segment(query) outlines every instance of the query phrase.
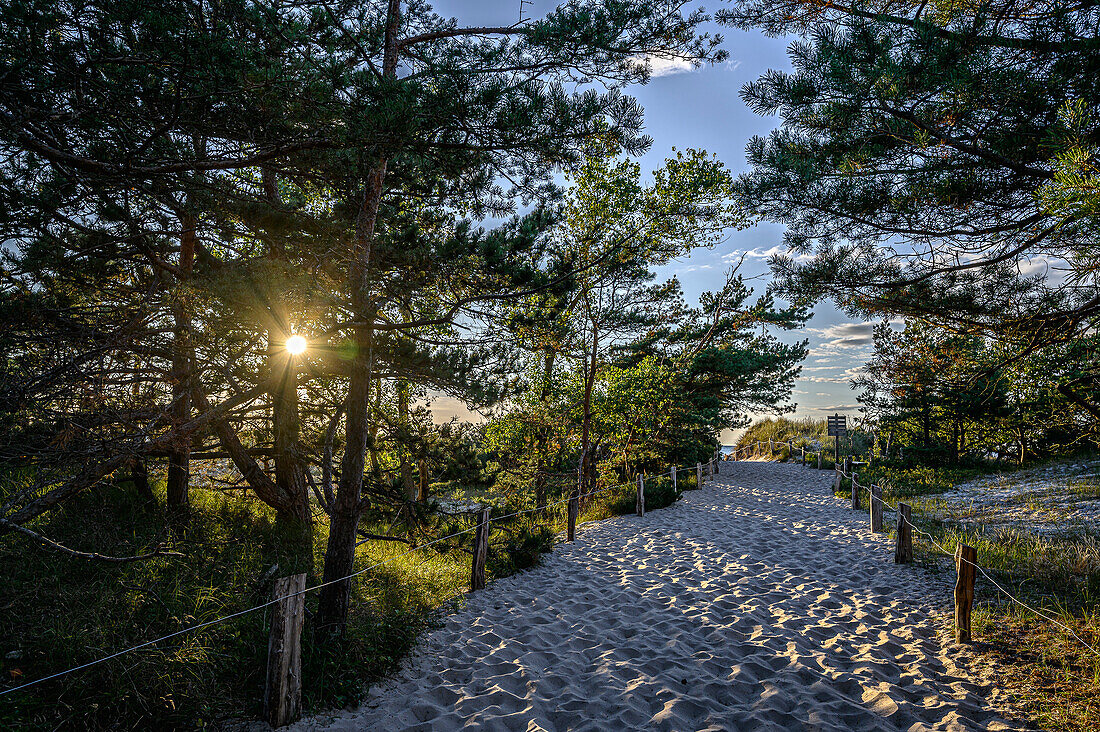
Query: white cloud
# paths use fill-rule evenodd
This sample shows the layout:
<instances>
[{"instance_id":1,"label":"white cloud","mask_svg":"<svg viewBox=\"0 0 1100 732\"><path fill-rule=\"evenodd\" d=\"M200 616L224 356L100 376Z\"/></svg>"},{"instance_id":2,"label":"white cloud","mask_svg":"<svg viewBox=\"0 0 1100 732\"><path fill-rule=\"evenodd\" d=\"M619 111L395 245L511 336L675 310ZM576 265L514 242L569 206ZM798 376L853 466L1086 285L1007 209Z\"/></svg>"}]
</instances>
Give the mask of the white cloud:
<instances>
[{"instance_id":1,"label":"white cloud","mask_svg":"<svg viewBox=\"0 0 1100 732\"><path fill-rule=\"evenodd\" d=\"M728 262L736 262L742 259L767 261L774 256L788 254L789 250L785 247L781 245L775 245L770 248L766 249L759 247L747 250L736 250L723 255L722 260ZM805 254L794 257L795 261L806 261L812 258L811 255Z\"/></svg>"},{"instance_id":2,"label":"white cloud","mask_svg":"<svg viewBox=\"0 0 1100 732\"><path fill-rule=\"evenodd\" d=\"M651 76L655 78L690 72L696 69L690 61L685 59L654 54L643 55L635 56L632 60L636 65L648 67Z\"/></svg>"},{"instance_id":3,"label":"white cloud","mask_svg":"<svg viewBox=\"0 0 1100 732\"><path fill-rule=\"evenodd\" d=\"M845 368L842 373L834 375L821 375L801 376L796 380L800 382L817 383L822 384L826 383L847 384L853 378L861 374L863 370L863 364L856 366ZM835 371L842 368L842 366L836 366L832 367L818 367L804 368L802 372L809 371Z\"/></svg>"},{"instance_id":4,"label":"white cloud","mask_svg":"<svg viewBox=\"0 0 1100 732\"><path fill-rule=\"evenodd\" d=\"M819 336L825 340L824 345L836 348L851 348L871 345L873 341L873 323L867 322L849 322L836 324L823 328L807 328L806 330Z\"/></svg>"}]
</instances>

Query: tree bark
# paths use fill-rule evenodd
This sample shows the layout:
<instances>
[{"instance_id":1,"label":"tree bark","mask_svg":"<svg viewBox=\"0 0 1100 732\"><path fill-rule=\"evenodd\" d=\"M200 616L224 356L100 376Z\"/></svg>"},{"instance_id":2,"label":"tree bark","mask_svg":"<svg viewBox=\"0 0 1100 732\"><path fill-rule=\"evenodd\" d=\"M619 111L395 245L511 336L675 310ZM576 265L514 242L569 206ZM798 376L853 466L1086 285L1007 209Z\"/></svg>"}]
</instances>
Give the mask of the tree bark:
<instances>
[{"instance_id":1,"label":"tree bark","mask_svg":"<svg viewBox=\"0 0 1100 732\"><path fill-rule=\"evenodd\" d=\"M579 464L580 474L580 493L584 495L592 492L592 476L594 472L594 458L591 447L591 399L594 385L598 354L598 330L593 323L592 332L591 353L587 359L583 399L581 453Z\"/></svg>"},{"instance_id":2,"label":"tree bark","mask_svg":"<svg viewBox=\"0 0 1100 732\"><path fill-rule=\"evenodd\" d=\"M171 416L174 427L189 421L192 410L190 382L194 363L194 349L191 337L191 322L186 301L187 296L186 289L193 267L197 238L197 220L193 214L187 213L180 216L181 232L178 268L180 273L177 292L172 304L172 313L174 324L171 377ZM190 439L180 438L170 449L168 460L166 503L169 514L177 518L184 518L189 512L189 483Z\"/></svg>"},{"instance_id":3,"label":"tree bark","mask_svg":"<svg viewBox=\"0 0 1100 732\"><path fill-rule=\"evenodd\" d=\"M156 506L157 501L149 483L146 463L142 457L135 457L130 463L130 472L131 480L137 493L149 507Z\"/></svg>"},{"instance_id":4,"label":"tree bark","mask_svg":"<svg viewBox=\"0 0 1100 732\"><path fill-rule=\"evenodd\" d=\"M353 313L358 324L353 331L353 340L356 350L351 366L346 400L345 447L341 462L341 476L331 515L330 534L325 556L323 581L325 585L320 592L317 622L320 629L332 635L342 636L346 628L351 585L349 576L354 565L357 526L363 509L362 492L370 422L370 385L372 378L373 323L375 316L370 289L371 253L388 160L383 151L368 175L366 188L357 220L355 243L348 281ZM398 47L397 43L401 20L401 0L389 0L385 32L382 75L388 80L396 77Z\"/></svg>"},{"instance_id":5,"label":"tree bark","mask_svg":"<svg viewBox=\"0 0 1100 732\"><path fill-rule=\"evenodd\" d=\"M300 420L297 385L297 365L293 357L288 354L273 354L268 363L275 369L282 372L272 393L275 482L280 494L285 497L288 505L285 511L280 512L280 520L293 524L292 528L301 531L304 540L311 540L311 515L309 497L309 485L306 473L307 468L303 461L300 443Z\"/></svg>"},{"instance_id":6,"label":"tree bark","mask_svg":"<svg viewBox=\"0 0 1100 732\"><path fill-rule=\"evenodd\" d=\"M536 470L535 493L536 507L541 510L545 508L547 500L546 495L547 473L549 469L548 450L548 438L549 424L544 422L539 428L536 449ZM551 390L551 381L556 353L551 349L547 349L544 353L543 360L543 382L539 397L545 419Z\"/></svg>"},{"instance_id":7,"label":"tree bark","mask_svg":"<svg viewBox=\"0 0 1100 732\"><path fill-rule=\"evenodd\" d=\"M414 480L410 453L407 443L410 437L409 432L410 419L409 414L409 384L407 379L401 378L396 385L398 401L398 416L402 437L402 442L399 446L400 463L399 472L405 494L409 501L416 501L418 497L418 487Z\"/></svg>"}]
</instances>

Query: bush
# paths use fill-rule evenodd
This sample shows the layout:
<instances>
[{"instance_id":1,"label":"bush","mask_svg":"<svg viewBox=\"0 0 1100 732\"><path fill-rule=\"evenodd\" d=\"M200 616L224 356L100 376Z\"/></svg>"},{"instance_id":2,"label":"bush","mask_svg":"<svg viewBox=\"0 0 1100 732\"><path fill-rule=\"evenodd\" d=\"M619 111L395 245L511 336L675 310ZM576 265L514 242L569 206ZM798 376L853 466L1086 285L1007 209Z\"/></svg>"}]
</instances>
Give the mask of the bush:
<instances>
[{"instance_id":1,"label":"bush","mask_svg":"<svg viewBox=\"0 0 1100 732\"><path fill-rule=\"evenodd\" d=\"M498 544L490 543L487 565L488 570L494 578L504 577L535 566L539 561L542 554L551 551L555 540L555 533L549 526L529 524L517 527L514 533L509 533L506 539Z\"/></svg>"}]
</instances>

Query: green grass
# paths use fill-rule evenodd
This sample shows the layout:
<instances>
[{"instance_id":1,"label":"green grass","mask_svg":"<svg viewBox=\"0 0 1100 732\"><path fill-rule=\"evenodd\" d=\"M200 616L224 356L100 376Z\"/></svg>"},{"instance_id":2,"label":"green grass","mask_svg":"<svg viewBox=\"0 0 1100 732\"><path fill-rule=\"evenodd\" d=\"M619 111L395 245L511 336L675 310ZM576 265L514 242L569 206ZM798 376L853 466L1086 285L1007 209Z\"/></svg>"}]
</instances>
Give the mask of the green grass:
<instances>
[{"instance_id":1,"label":"green grass","mask_svg":"<svg viewBox=\"0 0 1100 732\"><path fill-rule=\"evenodd\" d=\"M192 515L184 530L172 531L158 512L146 510L131 492L115 485L72 502L34 528L63 543L104 553L127 554L142 551L162 541L185 555L117 565L66 557L9 534L0 548L0 569L6 588L0 608L0 658L14 652L18 657L1 661L4 686L17 685L180 629L262 603L270 598L271 578L310 569L295 537L281 535L269 508L240 494L231 498L210 490L192 489ZM76 728L203 728L229 716L258 717L261 711L268 615L262 610L0 698L0 727L7 729ZM310 632L303 635L303 697L309 707L354 702L366 681L388 672L446 601L463 587L469 572L463 555L434 555L424 562L405 557L361 577L354 583L347 642L339 647L314 643ZM360 566L406 549L403 545L381 543L361 548ZM317 525L313 563L319 568L326 527ZM307 596L307 609L316 603L316 593Z\"/></svg>"},{"instance_id":2,"label":"green grass","mask_svg":"<svg viewBox=\"0 0 1100 732\"><path fill-rule=\"evenodd\" d=\"M125 483L85 494L32 527L64 545L120 555L139 553L162 543L182 555L119 565L68 557L9 533L0 545L0 574L6 581L0 604L0 689L15 686L187 627L268 601L274 577L320 569L328 528L322 520L315 523L311 558L296 536L282 535L271 509L240 491L232 496L192 487L192 514L184 529L170 527L159 510L149 510ZM261 610L0 698L0 729L198 729L220 726L227 718L254 719L261 715L269 614ZM405 543L372 541L359 548L356 567L387 562L353 580L347 636L340 644L314 639L308 617L316 607L317 593L307 594L307 623L303 638L303 704L308 710L356 703L369 683L391 673L422 632L461 602L470 580L470 534L409 554ZM492 524L487 570L489 580L533 567L566 528L566 508L563 503L542 513L531 512ZM635 511L635 487L627 484L586 499L579 519L581 523ZM654 510L678 499L667 477L647 480L647 509ZM472 526L471 517L429 519L421 542ZM522 500L497 500L491 511L495 518L530 507ZM385 534L390 521L368 514L363 525L368 531ZM679 473L680 489L694 489L694 470Z\"/></svg>"},{"instance_id":3,"label":"green grass","mask_svg":"<svg viewBox=\"0 0 1100 732\"><path fill-rule=\"evenodd\" d=\"M985 530L980 526L961 527L954 521L977 518L970 507L950 504L938 497L955 485L991 472L978 469L958 469L878 466L860 472L860 484L882 484L884 500L894 505L901 499L912 505L914 526L932 535L932 540L914 531L915 559L929 570L954 576L952 555L960 542L976 548L979 564L987 570L992 580L1023 602L1062 623L1095 648L1100 649L1100 535L1086 533L1070 536L1045 537L1024 531L1002 529ZM1083 731L1095 729L1100 713L1100 658L1064 629L1011 601L979 572L976 584L977 605L973 622L976 650L999 661L998 685L1008 692L1017 710L1040 729ZM850 481L844 481L838 497L850 499Z\"/></svg>"}]
</instances>

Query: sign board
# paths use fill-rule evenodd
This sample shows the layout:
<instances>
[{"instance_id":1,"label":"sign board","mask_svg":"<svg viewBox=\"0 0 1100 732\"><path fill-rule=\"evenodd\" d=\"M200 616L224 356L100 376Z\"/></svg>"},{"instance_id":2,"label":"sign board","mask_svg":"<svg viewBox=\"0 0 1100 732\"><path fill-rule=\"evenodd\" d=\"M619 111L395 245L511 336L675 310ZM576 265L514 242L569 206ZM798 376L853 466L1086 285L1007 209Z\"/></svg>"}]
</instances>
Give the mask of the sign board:
<instances>
[{"instance_id":1,"label":"sign board","mask_svg":"<svg viewBox=\"0 0 1100 732\"><path fill-rule=\"evenodd\" d=\"M827 417L827 434L830 436L836 436L841 437L847 435L846 416L835 415Z\"/></svg>"}]
</instances>

